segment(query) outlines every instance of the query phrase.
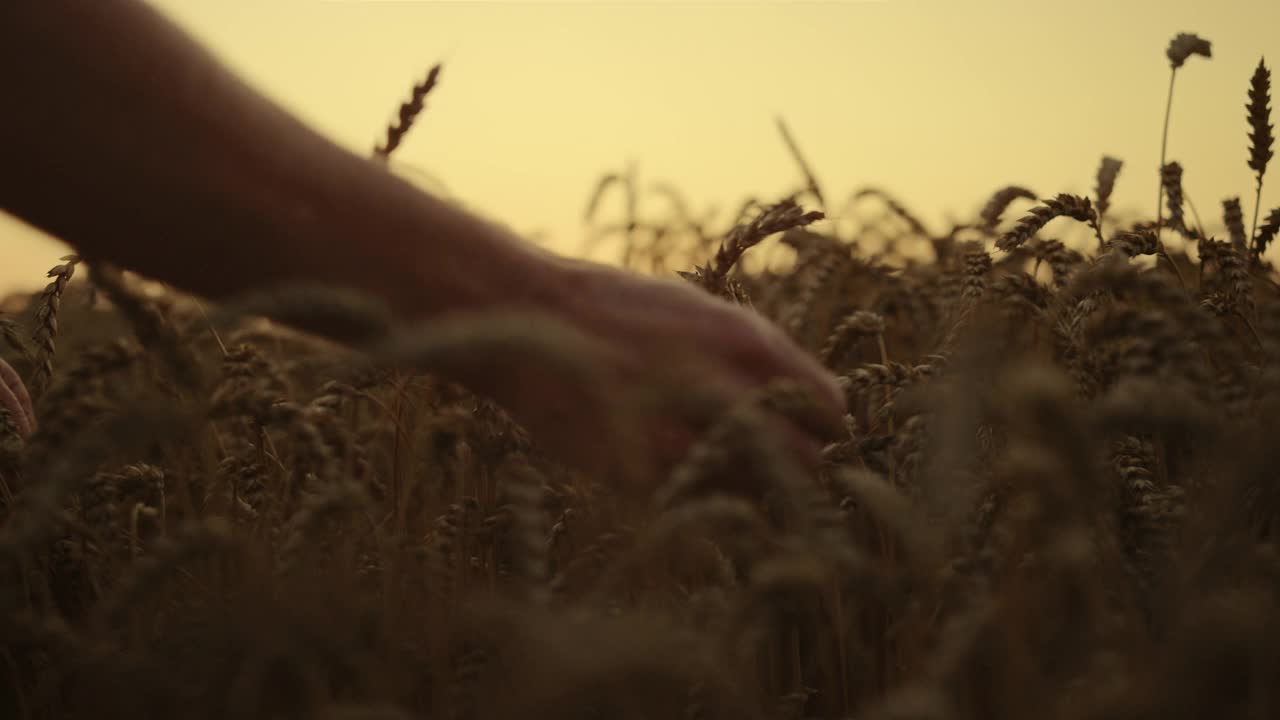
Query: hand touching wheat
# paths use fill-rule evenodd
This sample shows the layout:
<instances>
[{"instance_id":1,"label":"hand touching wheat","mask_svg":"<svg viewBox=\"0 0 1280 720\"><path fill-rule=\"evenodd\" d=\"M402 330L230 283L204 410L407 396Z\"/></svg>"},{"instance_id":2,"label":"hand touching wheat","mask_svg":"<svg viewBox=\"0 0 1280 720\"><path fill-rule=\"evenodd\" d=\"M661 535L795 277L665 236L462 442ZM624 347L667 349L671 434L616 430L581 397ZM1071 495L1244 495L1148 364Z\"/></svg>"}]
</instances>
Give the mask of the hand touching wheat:
<instances>
[{"instance_id":1,"label":"hand touching wheat","mask_svg":"<svg viewBox=\"0 0 1280 720\"><path fill-rule=\"evenodd\" d=\"M844 404L833 378L765 320L676 281L647 278L552 255L399 179L382 164L341 149L235 78L182 32L142 3L0 3L0 67L11 112L0 113L0 137L9 138L0 172L0 207L72 244L88 261L105 261L152 276L188 291L219 299L266 287L293 284L337 286L374 296L405 320L439 324L451 317L497 311L547 314L588 339L590 361L630 393L655 400L630 424L642 426L658 445L675 455L706 424L662 391L676 356L699 368L694 386L715 388L726 398L779 378L796 379L836 415ZM555 400L571 396L580 382L531 373L530 358L516 354L458 370L467 384L492 396L538 427L549 444L563 446L565 459L581 461L584 446L614 447L617 439L601 431L604 413L575 405L548 417ZM4 401L16 423L33 426L21 385L7 380Z\"/></svg>"}]
</instances>

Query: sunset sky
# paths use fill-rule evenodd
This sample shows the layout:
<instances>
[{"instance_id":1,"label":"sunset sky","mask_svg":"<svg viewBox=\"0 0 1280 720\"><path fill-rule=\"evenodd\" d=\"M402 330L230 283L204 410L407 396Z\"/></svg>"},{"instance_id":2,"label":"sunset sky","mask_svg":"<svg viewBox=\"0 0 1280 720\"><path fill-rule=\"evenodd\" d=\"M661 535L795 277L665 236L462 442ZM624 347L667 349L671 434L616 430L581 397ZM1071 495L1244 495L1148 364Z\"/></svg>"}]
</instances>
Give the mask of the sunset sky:
<instances>
[{"instance_id":1,"label":"sunset sky","mask_svg":"<svg viewBox=\"0 0 1280 720\"><path fill-rule=\"evenodd\" d=\"M401 171L435 176L464 204L566 252L579 247L584 203L598 176L635 162L643 181L667 180L684 190L700 210L716 205L728 213L746 195L769 197L794 188L799 178L773 123L784 116L829 194L840 200L865 184L887 188L936 227L950 214L970 214L1001 184L1023 183L1041 194L1088 193L1102 153L1125 159L1114 204L1150 212L1155 201L1160 133L1169 69L1163 51L1175 32L1194 32L1213 41L1213 60L1194 58L1180 71L1168 154L1186 167L1186 190L1209 226L1217 227L1222 197L1241 194L1248 221L1253 211L1253 179L1246 165L1245 89L1260 56L1280 62L1280 1L1118 0L1076 2L935 0L808 2L451 2L347 0L153 0L154 4L207 45L246 80L346 147L367 154L410 87L437 60L446 66L425 114L397 156ZM7 218L0 222L7 255L0 267L0 288L35 287L66 249ZM1280 167L1274 167L1263 210L1280 204Z\"/></svg>"}]
</instances>

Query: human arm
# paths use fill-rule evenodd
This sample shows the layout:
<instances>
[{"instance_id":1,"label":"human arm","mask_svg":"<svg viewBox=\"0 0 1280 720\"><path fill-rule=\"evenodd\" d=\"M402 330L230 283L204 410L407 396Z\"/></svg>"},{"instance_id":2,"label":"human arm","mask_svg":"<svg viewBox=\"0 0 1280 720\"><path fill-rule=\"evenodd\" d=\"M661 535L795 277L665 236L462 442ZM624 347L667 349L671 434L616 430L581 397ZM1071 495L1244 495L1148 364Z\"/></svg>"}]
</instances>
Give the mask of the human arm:
<instances>
[{"instance_id":1,"label":"human arm","mask_svg":"<svg viewBox=\"0 0 1280 720\"><path fill-rule=\"evenodd\" d=\"M189 37L148 6L136 0L9 2L0 11L0 68L6 89L6 111L0 114L0 134L5 148L0 169L0 206L76 247L83 254L117 263L193 292L217 298L268 285L297 281L337 284L376 294L401 313L419 317L447 311L482 308L495 302L534 300L551 283L557 261L496 227L416 189L379 165L337 147L235 77ZM487 275L504 277L500 289Z\"/></svg>"},{"instance_id":2,"label":"human arm","mask_svg":"<svg viewBox=\"0 0 1280 720\"><path fill-rule=\"evenodd\" d=\"M590 360L631 392L653 395L677 357L696 361L705 373L703 384L730 396L776 377L792 377L811 389L834 414L844 406L833 379L762 318L677 281L652 279L553 255L402 181L379 164L341 149L244 84L164 18L137 0L50 0L0 5L0 72L7 90L8 112L0 113L0 206L76 247L86 257L120 265L201 295L222 299L252 289L293 282L342 286L374 295L409 321L491 310L532 310L557 318L590 341ZM586 446L578 439L599 428L599 413L582 407L568 417L545 409L572 395L573 381L514 384L506 377L527 358L510 357L495 365L463 368L460 379L503 402L569 456ZM654 436L665 436L664 453L677 455L699 425L660 405L643 421Z\"/></svg>"}]
</instances>

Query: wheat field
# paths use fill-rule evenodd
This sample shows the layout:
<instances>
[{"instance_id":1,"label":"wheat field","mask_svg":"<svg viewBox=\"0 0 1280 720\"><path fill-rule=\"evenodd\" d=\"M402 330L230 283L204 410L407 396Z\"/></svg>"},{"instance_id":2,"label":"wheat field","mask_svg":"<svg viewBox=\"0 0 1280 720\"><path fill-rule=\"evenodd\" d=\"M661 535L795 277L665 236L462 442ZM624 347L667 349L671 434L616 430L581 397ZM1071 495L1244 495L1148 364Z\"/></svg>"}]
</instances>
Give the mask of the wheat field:
<instances>
[{"instance_id":1,"label":"wheat field","mask_svg":"<svg viewBox=\"0 0 1280 720\"><path fill-rule=\"evenodd\" d=\"M639 272L671 274L767 316L840 377L851 410L814 468L793 461L776 431L779 416L802 427L815 422L806 396L782 381L736 399L671 469L612 447L614 466L639 477L594 476L559 465L501 407L441 377L439 369L500 353L542 356L576 369L573 345L536 320L514 333L508 318L406 332L364 298L317 288L281 288L214 306L113 268L64 257L44 291L5 304L3 355L30 389L34 406L0 408L0 718L865 718L929 720L1024 718L1271 718L1280 713L1280 461L1270 422L1280 410L1280 288L1265 251L1280 229L1280 211L1258 207L1273 144L1269 69L1260 61L1246 96L1247 161L1258 187L1222 190L1220 221L1184 196L1179 162L1135 170L1104 156L1090 197L1012 186L995 189L979 216L938 231L879 188L858 189L836 207L784 123L778 127L804 181L790 197L749 201L719 224L692 217L675 187L658 188L676 212L656 218L637 215L638 180L627 172L604 176L586 210L597 241L620 248L619 262ZM1159 189L1150 217L1115 217L1107 211L1115 184L1151 180ZM374 154L388 162L436 83L438 65L413 92ZM1184 33L1169 44L1169 124L1175 79L1211 58L1209 42ZM599 200L612 192L628 198L624 217L606 218ZM353 339L342 348L286 328L293 324Z\"/></svg>"}]
</instances>

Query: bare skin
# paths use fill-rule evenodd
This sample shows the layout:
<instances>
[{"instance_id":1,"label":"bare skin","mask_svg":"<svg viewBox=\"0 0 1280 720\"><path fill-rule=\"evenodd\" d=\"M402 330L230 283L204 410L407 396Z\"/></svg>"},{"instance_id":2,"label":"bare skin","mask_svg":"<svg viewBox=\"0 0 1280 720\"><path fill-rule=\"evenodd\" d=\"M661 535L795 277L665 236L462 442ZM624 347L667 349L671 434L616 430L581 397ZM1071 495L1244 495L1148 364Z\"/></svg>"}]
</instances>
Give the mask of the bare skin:
<instances>
[{"instance_id":1,"label":"bare skin","mask_svg":"<svg viewBox=\"0 0 1280 720\"><path fill-rule=\"evenodd\" d=\"M30 435L34 429L35 416L31 400L26 388L17 372L4 360L0 358L0 406L4 407L18 432L23 437Z\"/></svg>"},{"instance_id":2,"label":"bare skin","mask_svg":"<svg viewBox=\"0 0 1280 720\"><path fill-rule=\"evenodd\" d=\"M793 378L812 391L834 415L843 411L843 399L832 377L767 321L677 281L652 279L547 253L398 179L377 163L338 147L238 80L186 35L139 0L46 0L0 4L0 71L6 91L6 111L0 114L0 208L72 244L84 256L129 268L190 292L216 299L271 285L295 282L335 284L375 295L407 321L434 321L483 311L533 309L558 319L589 339L595 361L618 386L640 394L655 387L672 358L683 358L714 379L713 386L730 395L779 377ZM544 386L538 393L495 378L505 368L494 367L460 378L504 403L569 460L583 462L573 440L605 426L588 405L568 420L539 413L547 398L573 395L563 379L533 375ZM656 407L636 419L662 455L676 455L705 422L673 407ZM4 385L18 409L24 394L5 377Z\"/></svg>"}]
</instances>

